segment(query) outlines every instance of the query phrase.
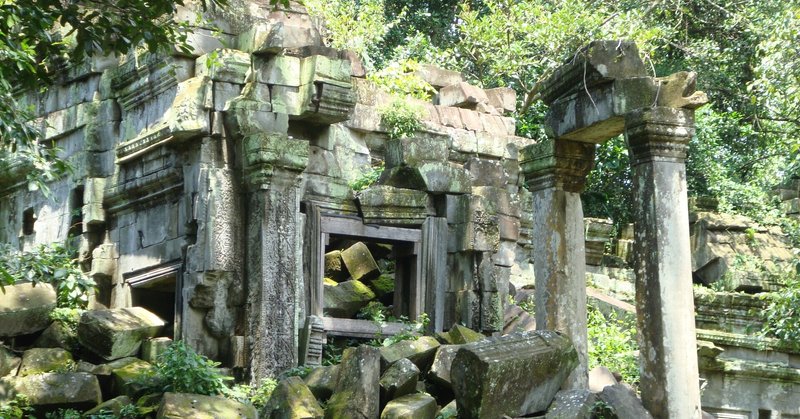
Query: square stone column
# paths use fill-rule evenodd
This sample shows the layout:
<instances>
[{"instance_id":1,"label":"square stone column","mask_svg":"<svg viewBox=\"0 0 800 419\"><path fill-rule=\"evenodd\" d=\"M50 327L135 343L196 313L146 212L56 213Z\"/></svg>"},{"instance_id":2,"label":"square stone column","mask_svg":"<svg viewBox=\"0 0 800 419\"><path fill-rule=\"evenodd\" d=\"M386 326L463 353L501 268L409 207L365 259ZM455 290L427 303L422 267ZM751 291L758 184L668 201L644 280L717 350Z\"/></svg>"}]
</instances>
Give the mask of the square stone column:
<instances>
[{"instance_id":1,"label":"square stone column","mask_svg":"<svg viewBox=\"0 0 800 419\"><path fill-rule=\"evenodd\" d=\"M571 389L588 388L587 320L585 268L585 242L583 224L583 213L580 195L585 185L585 179L593 164L595 144L572 141L548 139L522 149L521 167L526 179L526 187L533 193L533 230L532 237L535 283L535 311L537 330L557 330L569 337L578 354L579 364L567 379L565 387Z\"/></svg>"},{"instance_id":2,"label":"square stone column","mask_svg":"<svg viewBox=\"0 0 800 419\"><path fill-rule=\"evenodd\" d=\"M685 163L686 153L694 124L694 110L656 107L628 113L625 120L625 134L632 160L635 207L635 236L634 257L637 319L639 332L641 375L641 390L644 406L657 418L687 419L701 417L693 296Z\"/></svg>"},{"instance_id":3,"label":"square stone column","mask_svg":"<svg viewBox=\"0 0 800 419\"><path fill-rule=\"evenodd\" d=\"M247 343L251 368L251 382L258 383L262 378L276 377L279 373L296 365L298 350L296 342L298 304L297 298L300 278L297 274L302 258L297 251L301 233L299 203L302 194L301 175L308 161L308 144L305 140L293 139L282 133L271 133L263 132L243 138L245 166L244 175L249 197L245 220L247 241L246 257L247 297Z\"/></svg>"}]
</instances>

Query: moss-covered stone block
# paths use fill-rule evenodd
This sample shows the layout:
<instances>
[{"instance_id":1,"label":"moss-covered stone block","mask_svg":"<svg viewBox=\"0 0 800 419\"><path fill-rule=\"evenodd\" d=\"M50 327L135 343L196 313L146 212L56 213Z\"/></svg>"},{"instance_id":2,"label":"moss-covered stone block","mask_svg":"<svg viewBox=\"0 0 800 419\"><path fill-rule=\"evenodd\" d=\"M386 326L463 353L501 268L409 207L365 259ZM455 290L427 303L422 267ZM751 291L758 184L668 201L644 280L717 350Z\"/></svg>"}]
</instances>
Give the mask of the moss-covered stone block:
<instances>
[{"instance_id":1,"label":"moss-covered stone block","mask_svg":"<svg viewBox=\"0 0 800 419\"><path fill-rule=\"evenodd\" d=\"M363 307L376 297L375 293L366 285L362 282L357 280L350 280L334 285L330 285L326 282L324 286L323 299L324 315L340 318L352 318Z\"/></svg>"},{"instance_id":2,"label":"moss-covered stone block","mask_svg":"<svg viewBox=\"0 0 800 419\"><path fill-rule=\"evenodd\" d=\"M426 372L430 366L436 351L440 344L433 336L422 336L416 339L404 340L385 347L380 348L382 368L384 369L403 358L407 358L415 364L422 372Z\"/></svg>"},{"instance_id":3,"label":"moss-covered stone block","mask_svg":"<svg viewBox=\"0 0 800 419\"><path fill-rule=\"evenodd\" d=\"M321 366L313 369L304 379L305 383L317 399L323 401L329 399L335 389L338 373L338 365L331 365L329 366Z\"/></svg>"},{"instance_id":4,"label":"moss-covered stone block","mask_svg":"<svg viewBox=\"0 0 800 419\"><path fill-rule=\"evenodd\" d=\"M437 411L437 405L435 399L430 395L423 393L416 393L403 396L389 402L381 414L381 419L435 419Z\"/></svg>"},{"instance_id":5,"label":"moss-covered stone block","mask_svg":"<svg viewBox=\"0 0 800 419\"><path fill-rule=\"evenodd\" d=\"M415 392L420 373L420 370L414 363L404 357L391 365L381 377L379 382L381 393L381 406L396 398Z\"/></svg>"},{"instance_id":6,"label":"moss-covered stone block","mask_svg":"<svg viewBox=\"0 0 800 419\"><path fill-rule=\"evenodd\" d=\"M78 327L78 337L80 344L106 360L113 360L137 354L143 340L151 337L155 337L166 323L154 314L141 307L131 307L108 310L94 310L83 312Z\"/></svg>"},{"instance_id":7,"label":"moss-covered stone block","mask_svg":"<svg viewBox=\"0 0 800 419\"><path fill-rule=\"evenodd\" d=\"M363 345L356 348L349 348L345 349L339 368L339 372L335 390L327 405L325 412L325 419L348 419L353 418L376 419L379 414L379 393L380 359L378 350L373 347Z\"/></svg>"},{"instance_id":8,"label":"moss-covered stone block","mask_svg":"<svg viewBox=\"0 0 800 419\"><path fill-rule=\"evenodd\" d=\"M8 337L29 334L45 329L51 322L49 314L56 306L56 294L54 288L50 285L41 283L34 286L30 283L22 283L9 286L5 286L0 301L0 337Z\"/></svg>"},{"instance_id":9,"label":"moss-covered stone block","mask_svg":"<svg viewBox=\"0 0 800 419\"><path fill-rule=\"evenodd\" d=\"M113 394L118 395L126 395L134 399L142 395L143 391L148 387L148 380L152 379L153 366L150 363L137 359L133 359L121 366L112 369L111 376L111 389Z\"/></svg>"},{"instance_id":10,"label":"moss-covered stone block","mask_svg":"<svg viewBox=\"0 0 800 419\"><path fill-rule=\"evenodd\" d=\"M578 364L577 353L568 338L554 331L537 331L533 332L521 332L464 345L456 354L451 367L451 380L460 418L483 418L509 416L522 416L546 410L565 379Z\"/></svg>"},{"instance_id":11,"label":"moss-covered stone block","mask_svg":"<svg viewBox=\"0 0 800 419\"><path fill-rule=\"evenodd\" d=\"M234 418L249 419L255 419L258 417L255 408L251 405L228 399L221 397L182 393L174 393L168 392L164 394L156 416L157 419L183 419L187 418L200 419Z\"/></svg>"},{"instance_id":12,"label":"moss-covered stone block","mask_svg":"<svg viewBox=\"0 0 800 419\"><path fill-rule=\"evenodd\" d=\"M324 417L324 412L314 395L302 379L298 377L288 377L280 382L272 394L269 401L262 411L260 416L264 418L277 419L320 419Z\"/></svg>"},{"instance_id":13,"label":"moss-covered stone block","mask_svg":"<svg viewBox=\"0 0 800 419\"><path fill-rule=\"evenodd\" d=\"M61 348L35 348L24 351L18 375L23 376L34 375L49 372L67 372L71 367L73 360L71 353Z\"/></svg>"},{"instance_id":14,"label":"moss-covered stone block","mask_svg":"<svg viewBox=\"0 0 800 419\"><path fill-rule=\"evenodd\" d=\"M100 387L96 377L87 373L48 373L18 377L0 378L0 388L6 389L0 393L0 402L11 400L18 394L26 396L29 400L32 407L39 411L49 411L61 408L70 408L78 410L85 410L93 407L102 401L102 397Z\"/></svg>"}]
</instances>

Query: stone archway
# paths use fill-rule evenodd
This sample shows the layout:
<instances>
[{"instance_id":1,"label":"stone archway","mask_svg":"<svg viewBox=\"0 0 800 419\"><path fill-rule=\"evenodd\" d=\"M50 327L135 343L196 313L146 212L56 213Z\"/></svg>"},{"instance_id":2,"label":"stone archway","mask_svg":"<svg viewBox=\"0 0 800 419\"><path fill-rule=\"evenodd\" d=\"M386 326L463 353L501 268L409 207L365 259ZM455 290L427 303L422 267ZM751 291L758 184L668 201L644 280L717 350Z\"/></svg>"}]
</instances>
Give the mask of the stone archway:
<instances>
[{"instance_id":1,"label":"stone archway","mask_svg":"<svg viewBox=\"0 0 800 419\"><path fill-rule=\"evenodd\" d=\"M580 195L593 162L595 145L621 134L625 135L632 161L635 207L635 263L637 320L641 346L642 396L645 407L657 418L692 418L701 416L693 304L685 164L686 150L694 129L694 110L706 102L705 93L695 92L694 73L681 72L663 78L649 77L635 44L627 41L597 41L591 43L552 75L543 85L542 98L549 107L546 127L549 138L522 150L521 163L528 189L533 193L535 242L533 250L536 284L536 315L538 328L560 330L569 336L578 351L580 364L568 379L567 386L574 388L585 387L587 382L587 349L584 234Z\"/></svg>"}]
</instances>

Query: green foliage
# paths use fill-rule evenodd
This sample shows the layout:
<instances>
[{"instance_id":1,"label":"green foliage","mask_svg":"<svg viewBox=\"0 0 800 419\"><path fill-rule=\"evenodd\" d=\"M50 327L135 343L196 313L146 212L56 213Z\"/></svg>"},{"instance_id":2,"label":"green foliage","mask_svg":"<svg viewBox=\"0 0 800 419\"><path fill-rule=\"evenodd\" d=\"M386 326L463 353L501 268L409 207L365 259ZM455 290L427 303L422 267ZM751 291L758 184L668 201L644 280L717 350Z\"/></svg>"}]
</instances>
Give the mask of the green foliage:
<instances>
[{"instance_id":1,"label":"green foliage","mask_svg":"<svg viewBox=\"0 0 800 419\"><path fill-rule=\"evenodd\" d=\"M68 308L85 308L88 301L88 297L95 285L94 281L84 275L77 264L77 260L72 257L73 251L65 246L59 244L41 245L32 251L20 252L6 244L0 244L0 289L5 285L11 285L18 282L29 281L35 284L41 282L52 284L57 292L57 306Z\"/></svg>"},{"instance_id":2,"label":"green foliage","mask_svg":"<svg viewBox=\"0 0 800 419\"><path fill-rule=\"evenodd\" d=\"M225 392L226 397L242 402L249 402L260 411L268 403L270 398L278 383L275 379L268 378L261 381L258 386L254 386L247 384L240 384Z\"/></svg>"},{"instance_id":3,"label":"green foliage","mask_svg":"<svg viewBox=\"0 0 800 419\"><path fill-rule=\"evenodd\" d=\"M611 218L617 226L633 222L633 185L627 146L622 136L618 136L600 145L596 148L595 166L588 176L586 191L581 195L586 217Z\"/></svg>"},{"instance_id":4,"label":"green foliage","mask_svg":"<svg viewBox=\"0 0 800 419\"><path fill-rule=\"evenodd\" d=\"M133 404L128 404L121 407L118 414L115 414L113 411L104 409L97 413L83 416L87 419L136 419L142 417L137 406Z\"/></svg>"},{"instance_id":5,"label":"green foliage","mask_svg":"<svg viewBox=\"0 0 800 419\"><path fill-rule=\"evenodd\" d=\"M28 417L33 413L30 403L27 397L21 394L17 394L11 400L0 403L0 418L9 419L20 419Z\"/></svg>"},{"instance_id":6,"label":"green foliage","mask_svg":"<svg viewBox=\"0 0 800 419\"><path fill-rule=\"evenodd\" d=\"M74 409L59 409L54 412L49 412L45 414L45 419L81 419L82 416L80 412Z\"/></svg>"},{"instance_id":7,"label":"green foliage","mask_svg":"<svg viewBox=\"0 0 800 419\"><path fill-rule=\"evenodd\" d=\"M302 365L295 367L291 368L281 373L281 377L297 377L304 378L311 372L313 368L309 366Z\"/></svg>"},{"instance_id":8,"label":"green foliage","mask_svg":"<svg viewBox=\"0 0 800 419\"><path fill-rule=\"evenodd\" d=\"M402 315L398 320L403 323L405 323L405 325L401 332L386 338L382 341L382 346L389 346L395 343L406 340L416 340L423 334L430 323L430 317L425 313L421 313L415 321L410 321Z\"/></svg>"},{"instance_id":9,"label":"green foliage","mask_svg":"<svg viewBox=\"0 0 800 419\"><path fill-rule=\"evenodd\" d=\"M363 319L372 321L381 329L387 322L400 323L404 324L403 328L399 333L384 338L380 331L370 344L377 346L389 346L395 343L405 340L415 340L424 333L430 322L429 316L425 313L420 314L417 320L412 322L405 316L396 317L391 314L391 310L380 302L376 301L371 301L359 311L357 317Z\"/></svg>"},{"instance_id":10,"label":"green foliage","mask_svg":"<svg viewBox=\"0 0 800 419\"><path fill-rule=\"evenodd\" d=\"M618 417L613 407L608 404L605 401L599 400L592 405L591 412L591 419L617 419Z\"/></svg>"},{"instance_id":11,"label":"green foliage","mask_svg":"<svg viewBox=\"0 0 800 419\"><path fill-rule=\"evenodd\" d=\"M368 75L369 79L389 93L403 97L410 97L426 101L430 100L432 95L436 94L436 90L419 76L415 73L419 69L419 65L415 60L408 59L389 63L386 67L374 73Z\"/></svg>"},{"instance_id":12,"label":"green foliage","mask_svg":"<svg viewBox=\"0 0 800 419\"><path fill-rule=\"evenodd\" d=\"M387 134L390 139L402 139L411 137L422 128L422 124L420 120L424 114L424 110L414 104L405 101L400 99L396 99L389 104L378 108L381 120L381 122L387 130Z\"/></svg>"},{"instance_id":13,"label":"green foliage","mask_svg":"<svg viewBox=\"0 0 800 419\"><path fill-rule=\"evenodd\" d=\"M780 339L796 349L800 349L800 276L797 271L787 273L780 278L783 287L780 291L761 294L761 298L767 302L767 308L760 313L764 322L762 335Z\"/></svg>"},{"instance_id":14,"label":"green foliage","mask_svg":"<svg viewBox=\"0 0 800 419\"><path fill-rule=\"evenodd\" d=\"M145 377L142 383L147 386L154 392L168 392L189 393L205 395L214 395L223 394L227 391L226 382L232 378L221 375L217 369L219 363L210 360L204 356L197 353L182 341L175 341L159 356L150 375Z\"/></svg>"},{"instance_id":15,"label":"green foliage","mask_svg":"<svg viewBox=\"0 0 800 419\"><path fill-rule=\"evenodd\" d=\"M361 175L351 181L349 185L352 190L357 192L365 189L377 182L385 169L384 163L382 160L378 165L370 167L369 169L362 170Z\"/></svg>"},{"instance_id":16,"label":"green foliage","mask_svg":"<svg viewBox=\"0 0 800 419\"><path fill-rule=\"evenodd\" d=\"M595 308L589 306L588 315L588 335L589 339L588 352L590 369L601 365L619 373L624 381L632 385L637 385L639 381L639 372L637 355L638 347L636 341L636 331L634 325L620 318L613 312L607 317Z\"/></svg>"},{"instance_id":17,"label":"green foliage","mask_svg":"<svg viewBox=\"0 0 800 419\"><path fill-rule=\"evenodd\" d=\"M392 26L392 22L387 21L383 12L384 6L384 0L305 0L305 5L310 15L318 20L320 30L326 45L340 49L349 49L359 55L365 67L370 70L375 69L375 61L373 57L379 55L379 44L385 35Z\"/></svg>"}]
</instances>

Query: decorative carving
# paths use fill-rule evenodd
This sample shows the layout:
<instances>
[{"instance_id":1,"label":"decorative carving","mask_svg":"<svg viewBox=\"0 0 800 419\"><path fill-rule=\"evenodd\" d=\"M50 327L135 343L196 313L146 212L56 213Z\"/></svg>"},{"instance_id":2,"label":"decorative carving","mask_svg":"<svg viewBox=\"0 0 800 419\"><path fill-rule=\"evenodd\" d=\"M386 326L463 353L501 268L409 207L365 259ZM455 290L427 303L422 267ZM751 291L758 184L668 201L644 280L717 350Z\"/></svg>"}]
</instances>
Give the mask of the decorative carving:
<instances>
[{"instance_id":1,"label":"decorative carving","mask_svg":"<svg viewBox=\"0 0 800 419\"><path fill-rule=\"evenodd\" d=\"M573 141L547 139L542 142L525 147L520 152L520 166L526 181L526 188L532 191L540 190L546 188L558 188L570 192L582 192L584 188L587 174L592 169L595 148L594 144Z\"/></svg>"},{"instance_id":2,"label":"decorative carving","mask_svg":"<svg viewBox=\"0 0 800 419\"><path fill-rule=\"evenodd\" d=\"M642 163L653 161L672 161L681 163L685 160L688 147L688 142L694 132L694 110L659 107L637 110L626 115L625 126L625 134L631 154L631 164L635 166Z\"/></svg>"}]
</instances>

